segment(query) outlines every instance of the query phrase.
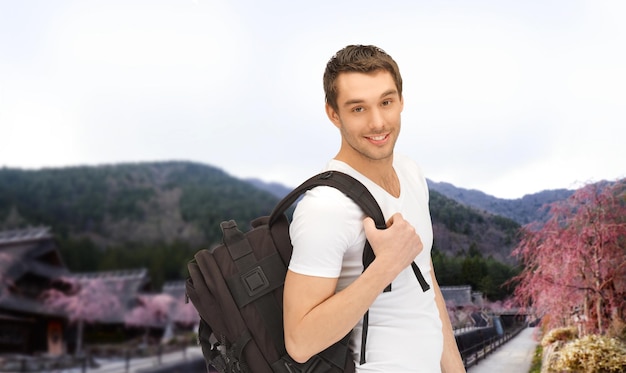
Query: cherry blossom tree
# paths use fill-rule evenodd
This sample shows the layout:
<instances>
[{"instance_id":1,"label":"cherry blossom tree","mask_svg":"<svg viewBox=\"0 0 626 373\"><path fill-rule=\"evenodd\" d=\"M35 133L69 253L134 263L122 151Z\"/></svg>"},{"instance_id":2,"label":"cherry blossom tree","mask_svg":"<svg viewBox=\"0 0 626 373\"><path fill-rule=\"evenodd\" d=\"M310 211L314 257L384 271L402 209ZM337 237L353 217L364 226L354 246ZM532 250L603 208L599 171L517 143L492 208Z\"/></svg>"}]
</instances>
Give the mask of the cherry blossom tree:
<instances>
[{"instance_id":1,"label":"cherry blossom tree","mask_svg":"<svg viewBox=\"0 0 626 373\"><path fill-rule=\"evenodd\" d=\"M42 297L45 306L66 313L71 323L77 323L76 355L82 353L82 346L84 323L92 323L120 312L121 306L119 299L115 294L121 290L116 282L106 282L99 278L89 278L61 277L55 281L56 286L43 292Z\"/></svg>"},{"instance_id":2,"label":"cherry blossom tree","mask_svg":"<svg viewBox=\"0 0 626 373\"><path fill-rule=\"evenodd\" d=\"M166 326L169 321L172 303L174 302L174 298L168 294L158 294L156 295L142 295L138 296L138 305L125 315L125 322L127 326L134 327L141 327L145 328L144 342L147 342L147 338L150 328L162 328Z\"/></svg>"},{"instance_id":3,"label":"cherry blossom tree","mask_svg":"<svg viewBox=\"0 0 626 373\"><path fill-rule=\"evenodd\" d=\"M578 190L569 199L550 205L549 220L544 224L536 223L524 227L521 241L513 253L520 259L524 266L522 273L515 279L518 283L515 292L516 299L524 306L532 306L538 314L544 316L543 321L549 328L569 325L575 320L582 323L586 332L606 333L609 326L623 323L626 311L626 179L611 183L590 184Z\"/></svg>"},{"instance_id":4,"label":"cherry blossom tree","mask_svg":"<svg viewBox=\"0 0 626 373\"><path fill-rule=\"evenodd\" d=\"M494 313L502 313L508 311L510 311L513 307L510 300L508 299L504 301L500 300L492 302L486 300L484 305L483 308L487 311Z\"/></svg>"},{"instance_id":5,"label":"cherry blossom tree","mask_svg":"<svg viewBox=\"0 0 626 373\"><path fill-rule=\"evenodd\" d=\"M177 299L174 305L175 305L173 312L173 320L178 323L186 327L191 327L198 324L200 319L199 315L196 309L191 302L185 302L185 296L183 295L182 299Z\"/></svg>"}]
</instances>

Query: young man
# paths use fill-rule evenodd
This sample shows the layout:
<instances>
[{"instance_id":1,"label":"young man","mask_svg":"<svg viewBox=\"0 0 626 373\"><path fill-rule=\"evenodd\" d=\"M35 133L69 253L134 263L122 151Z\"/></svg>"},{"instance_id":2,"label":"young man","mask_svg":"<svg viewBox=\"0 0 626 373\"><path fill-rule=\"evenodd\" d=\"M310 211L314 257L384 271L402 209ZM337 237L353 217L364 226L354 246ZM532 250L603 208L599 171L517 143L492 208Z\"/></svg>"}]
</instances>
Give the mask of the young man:
<instances>
[{"instance_id":1,"label":"young man","mask_svg":"<svg viewBox=\"0 0 626 373\"><path fill-rule=\"evenodd\" d=\"M342 338L352 330L350 342L358 372L437 372L452 373L465 372L456 344L443 299L434 274L430 257L433 236L428 203L428 191L425 179L417 165L407 158L393 153L400 130L401 114L403 108L402 81L397 65L391 57L377 47L357 45L343 48L328 62L324 76L327 116L341 133L341 145L338 153L327 165L327 169L348 173L366 185L378 202L388 222L387 230L377 230L371 218L365 218L358 206L342 193L331 187L318 187L308 192L296 208L290 231L294 250L285 283L284 296L285 340L288 352L295 361L303 362ZM369 308L369 318L365 362L359 365L362 317ZM377 257L363 273L362 252L367 237ZM414 260L430 285L430 290L423 292L410 266ZM382 292L391 283L391 292Z\"/></svg>"}]
</instances>

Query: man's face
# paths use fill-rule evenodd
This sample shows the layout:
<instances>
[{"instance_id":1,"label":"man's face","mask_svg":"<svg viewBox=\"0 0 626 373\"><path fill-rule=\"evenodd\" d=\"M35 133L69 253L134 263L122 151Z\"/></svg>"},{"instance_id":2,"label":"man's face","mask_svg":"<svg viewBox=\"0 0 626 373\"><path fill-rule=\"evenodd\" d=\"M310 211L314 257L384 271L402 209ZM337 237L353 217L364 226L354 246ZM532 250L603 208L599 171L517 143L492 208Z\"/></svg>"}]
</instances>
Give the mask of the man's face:
<instances>
[{"instance_id":1,"label":"man's face","mask_svg":"<svg viewBox=\"0 0 626 373\"><path fill-rule=\"evenodd\" d=\"M401 123L401 114L403 107L403 101L389 72L382 70L371 73L360 73L356 72L340 73L336 80L337 94L337 111L326 105L327 114L331 121L339 128L342 138L342 146L338 158L354 166L364 161L368 162L389 159L393 154L393 150L400 131Z\"/></svg>"}]
</instances>

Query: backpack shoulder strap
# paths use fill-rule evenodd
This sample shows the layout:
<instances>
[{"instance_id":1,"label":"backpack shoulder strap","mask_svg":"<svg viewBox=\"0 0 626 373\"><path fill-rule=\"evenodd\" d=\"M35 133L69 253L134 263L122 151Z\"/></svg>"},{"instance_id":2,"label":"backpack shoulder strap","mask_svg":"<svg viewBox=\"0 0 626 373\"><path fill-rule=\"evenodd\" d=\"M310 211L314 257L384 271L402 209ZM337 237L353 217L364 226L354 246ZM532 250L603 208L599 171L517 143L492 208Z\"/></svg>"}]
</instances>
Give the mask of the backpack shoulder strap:
<instances>
[{"instance_id":1,"label":"backpack shoulder strap","mask_svg":"<svg viewBox=\"0 0 626 373\"><path fill-rule=\"evenodd\" d=\"M289 207L305 192L318 186L331 186L341 191L354 201L365 213L373 219L378 229L385 229L386 227L384 216L378 204L367 188L359 181L347 174L337 171L326 171L312 177L304 182L284 197L274 209L270 217L269 225L272 225L280 215L284 214Z\"/></svg>"},{"instance_id":2,"label":"backpack shoulder strap","mask_svg":"<svg viewBox=\"0 0 626 373\"><path fill-rule=\"evenodd\" d=\"M316 175L307 180L282 199L274 209L270 217L269 224L271 226L279 216L283 214L299 197L307 191L318 186L328 186L336 188L350 198L362 209L365 214L373 219L377 228L382 229L386 229L386 222L381 209L377 202L371 193L361 182L349 175L338 171L327 171ZM363 252L363 264L365 270L373 261L375 256L368 241L366 241L365 248ZM385 290L390 291L390 285Z\"/></svg>"}]
</instances>

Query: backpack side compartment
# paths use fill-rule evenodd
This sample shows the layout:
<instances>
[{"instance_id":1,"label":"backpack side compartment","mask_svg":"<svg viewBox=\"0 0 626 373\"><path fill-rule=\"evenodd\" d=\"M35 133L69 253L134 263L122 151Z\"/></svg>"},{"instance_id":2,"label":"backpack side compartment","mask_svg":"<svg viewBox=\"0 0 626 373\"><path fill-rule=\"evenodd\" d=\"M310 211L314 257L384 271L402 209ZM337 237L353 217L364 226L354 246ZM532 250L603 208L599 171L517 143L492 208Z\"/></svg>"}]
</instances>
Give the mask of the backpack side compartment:
<instances>
[{"instance_id":1,"label":"backpack side compartment","mask_svg":"<svg viewBox=\"0 0 626 373\"><path fill-rule=\"evenodd\" d=\"M202 318L199 331L199 341L202 347L206 362L222 372L242 373L253 372L268 373L272 372L257 344L252 338L245 322L241 315L224 278L221 267L229 264L215 255L227 249L222 245L210 250L202 250L196 253L193 261L188 264L190 276L187 282L187 294ZM213 333L214 338L207 338L207 334Z\"/></svg>"}]
</instances>

